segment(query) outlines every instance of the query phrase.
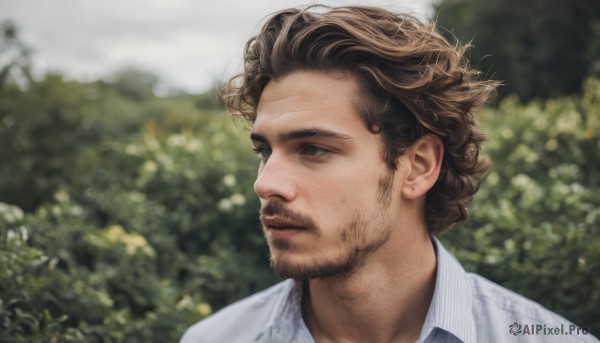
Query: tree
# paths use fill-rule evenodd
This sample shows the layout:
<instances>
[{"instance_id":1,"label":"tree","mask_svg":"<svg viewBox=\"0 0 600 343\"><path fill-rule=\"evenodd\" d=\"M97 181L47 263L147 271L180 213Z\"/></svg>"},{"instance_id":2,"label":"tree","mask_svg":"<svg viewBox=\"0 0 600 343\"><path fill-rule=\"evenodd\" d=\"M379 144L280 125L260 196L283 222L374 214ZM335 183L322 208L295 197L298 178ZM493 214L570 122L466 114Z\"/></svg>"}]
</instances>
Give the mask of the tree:
<instances>
[{"instance_id":1,"label":"tree","mask_svg":"<svg viewBox=\"0 0 600 343\"><path fill-rule=\"evenodd\" d=\"M31 67L30 56L31 51L18 37L18 30L16 25L10 20L5 20L0 23L0 63L3 63L0 67L0 91L3 91L8 84L13 83L25 83L31 80L30 71Z\"/></svg>"},{"instance_id":2,"label":"tree","mask_svg":"<svg viewBox=\"0 0 600 343\"><path fill-rule=\"evenodd\" d=\"M437 15L437 23L448 31L446 36L455 36L462 42L473 40L474 47L471 51L470 60L481 67L487 76L506 82L501 95L516 94L522 102L536 97L546 98L570 94L580 91L581 85L587 74L600 74L600 2L593 0L575 0L571 1L555 0L492 0L488 1L470 0L442 0L434 6Z\"/></svg>"},{"instance_id":3,"label":"tree","mask_svg":"<svg viewBox=\"0 0 600 343\"><path fill-rule=\"evenodd\" d=\"M112 84L119 94L127 98L140 102L148 99L154 97L154 90L159 81L158 77L152 73L140 70L131 67L127 68L124 68L115 74Z\"/></svg>"}]
</instances>

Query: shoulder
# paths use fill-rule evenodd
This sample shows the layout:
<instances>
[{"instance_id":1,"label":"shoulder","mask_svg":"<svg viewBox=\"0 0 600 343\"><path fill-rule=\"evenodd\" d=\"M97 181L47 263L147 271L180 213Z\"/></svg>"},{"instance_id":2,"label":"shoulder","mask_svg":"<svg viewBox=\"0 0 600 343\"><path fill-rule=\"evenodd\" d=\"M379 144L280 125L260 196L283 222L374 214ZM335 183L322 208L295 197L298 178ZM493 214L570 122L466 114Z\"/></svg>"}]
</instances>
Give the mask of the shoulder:
<instances>
[{"instance_id":1,"label":"shoulder","mask_svg":"<svg viewBox=\"0 0 600 343\"><path fill-rule=\"evenodd\" d=\"M513 340L518 336L522 339L517 341L552 341L553 338L561 342L599 342L589 334L583 334L580 328L561 316L545 308L539 304L476 274L467 273L467 278L473 295L472 312L477 323L478 338L485 337L505 337L508 341L511 336Z\"/></svg>"},{"instance_id":2,"label":"shoulder","mask_svg":"<svg viewBox=\"0 0 600 343\"><path fill-rule=\"evenodd\" d=\"M284 299L285 295L293 285L293 281L287 280L275 285L267 289L236 302L222 309L214 314L190 327L181 338L180 343L215 342L252 342L258 336L273 318L272 317L276 310Z\"/></svg>"}]
</instances>

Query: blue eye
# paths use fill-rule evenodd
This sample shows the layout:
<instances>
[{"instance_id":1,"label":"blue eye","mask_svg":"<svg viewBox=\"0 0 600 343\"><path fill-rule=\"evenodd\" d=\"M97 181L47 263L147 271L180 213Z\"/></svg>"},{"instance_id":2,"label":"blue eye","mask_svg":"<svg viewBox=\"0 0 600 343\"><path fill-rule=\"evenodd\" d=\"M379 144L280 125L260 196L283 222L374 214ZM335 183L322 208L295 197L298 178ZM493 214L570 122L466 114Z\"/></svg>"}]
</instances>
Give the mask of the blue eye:
<instances>
[{"instance_id":1,"label":"blue eye","mask_svg":"<svg viewBox=\"0 0 600 343\"><path fill-rule=\"evenodd\" d=\"M314 156L320 156L324 155L329 152L316 146L312 145L307 145L303 147L303 153L307 155Z\"/></svg>"},{"instance_id":2,"label":"blue eye","mask_svg":"<svg viewBox=\"0 0 600 343\"><path fill-rule=\"evenodd\" d=\"M258 156L261 160L266 160L271 155L272 151L273 150L269 147L265 146L256 146L258 147L254 147L253 150Z\"/></svg>"}]
</instances>

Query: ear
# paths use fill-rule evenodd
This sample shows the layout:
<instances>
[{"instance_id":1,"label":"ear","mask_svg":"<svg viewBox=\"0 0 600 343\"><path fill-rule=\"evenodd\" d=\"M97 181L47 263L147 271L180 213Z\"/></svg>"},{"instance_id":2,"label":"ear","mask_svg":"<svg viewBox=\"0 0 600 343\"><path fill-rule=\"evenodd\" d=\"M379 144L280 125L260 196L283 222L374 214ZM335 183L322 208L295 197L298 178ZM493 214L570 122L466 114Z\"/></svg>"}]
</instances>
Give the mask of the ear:
<instances>
[{"instance_id":1,"label":"ear","mask_svg":"<svg viewBox=\"0 0 600 343\"><path fill-rule=\"evenodd\" d=\"M409 148L404 156L406 158L404 162L408 165L409 171L403 183L401 192L405 199L416 199L426 194L428 190L432 188L438 178L440 171L444 153L444 146L440 137L433 134L427 134L419 139Z\"/></svg>"}]
</instances>

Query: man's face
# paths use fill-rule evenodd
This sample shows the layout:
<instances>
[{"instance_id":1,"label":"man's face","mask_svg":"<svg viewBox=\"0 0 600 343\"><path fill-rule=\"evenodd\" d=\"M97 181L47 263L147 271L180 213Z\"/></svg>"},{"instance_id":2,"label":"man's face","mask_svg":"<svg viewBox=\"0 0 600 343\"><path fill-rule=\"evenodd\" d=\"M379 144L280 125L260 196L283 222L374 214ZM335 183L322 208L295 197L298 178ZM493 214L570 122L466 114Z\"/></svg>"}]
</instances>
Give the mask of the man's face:
<instances>
[{"instance_id":1,"label":"man's face","mask_svg":"<svg viewBox=\"0 0 600 343\"><path fill-rule=\"evenodd\" d=\"M389 209L397 205L393 195L394 174L388 170L382 158L379 137L369 131L356 109L355 101L360 101L356 80L347 74L299 71L268 83L261 96L251 138L261 161L254 189L261 200L261 223L270 248L272 266L281 276L302 279L346 275L351 273L388 240L393 219Z\"/></svg>"}]
</instances>

